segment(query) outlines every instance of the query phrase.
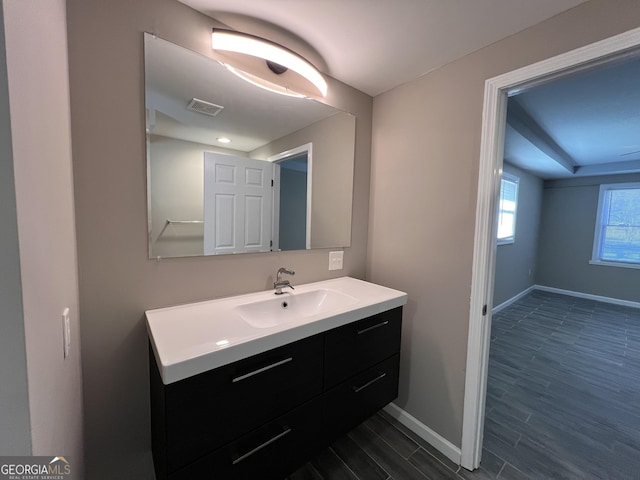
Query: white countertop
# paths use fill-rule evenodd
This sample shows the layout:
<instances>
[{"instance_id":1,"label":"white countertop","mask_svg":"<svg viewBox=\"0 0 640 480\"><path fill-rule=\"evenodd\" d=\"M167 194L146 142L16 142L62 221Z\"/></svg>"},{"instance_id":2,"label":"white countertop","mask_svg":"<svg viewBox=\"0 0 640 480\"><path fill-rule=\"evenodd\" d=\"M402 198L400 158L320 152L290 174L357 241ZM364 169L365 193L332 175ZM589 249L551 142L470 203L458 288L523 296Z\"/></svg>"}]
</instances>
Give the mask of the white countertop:
<instances>
[{"instance_id":1,"label":"white countertop","mask_svg":"<svg viewBox=\"0 0 640 480\"><path fill-rule=\"evenodd\" d=\"M164 384L169 384L236 361L406 304L407 293L348 277L341 278L301 285L294 285L295 290L285 289L286 294L276 297L273 290L146 311L147 329ZM282 300L319 289L332 290L353 297L349 305L326 309L322 312L277 325L259 328L252 326L238 314L238 306L277 298Z\"/></svg>"}]
</instances>

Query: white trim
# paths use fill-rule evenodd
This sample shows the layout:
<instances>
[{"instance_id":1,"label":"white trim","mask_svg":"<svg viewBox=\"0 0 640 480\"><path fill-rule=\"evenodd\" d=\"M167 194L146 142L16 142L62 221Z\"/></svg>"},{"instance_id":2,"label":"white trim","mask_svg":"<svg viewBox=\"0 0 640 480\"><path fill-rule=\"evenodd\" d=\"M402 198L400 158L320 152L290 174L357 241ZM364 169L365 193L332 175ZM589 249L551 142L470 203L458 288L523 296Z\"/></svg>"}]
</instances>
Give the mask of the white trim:
<instances>
[{"instance_id":1,"label":"white trim","mask_svg":"<svg viewBox=\"0 0 640 480\"><path fill-rule=\"evenodd\" d=\"M519 300L530 293L536 289L537 285L531 285L531 286L519 293L502 303L492 309L492 314L495 314Z\"/></svg>"},{"instance_id":2,"label":"white trim","mask_svg":"<svg viewBox=\"0 0 640 480\"><path fill-rule=\"evenodd\" d=\"M515 241L514 237L507 237L509 238L501 239L497 240L497 246L499 246L513 244L515 243Z\"/></svg>"},{"instance_id":3,"label":"white trim","mask_svg":"<svg viewBox=\"0 0 640 480\"><path fill-rule=\"evenodd\" d=\"M640 302L638 302L591 294L573 291L552 287L537 285L533 286L537 290L565 295L607 303L640 309Z\"/></svg>"},{"instance_id":4,"label":"white trim","mask_svg":"<svg viewBox=\"0 0 640 480\"><path fill-rule=\"evenodd\" d=\"M590 260L588 264L594 265L623 268L640 269L640 263L620 262L609 261L597 260Z\"/></svg>"},{"instance_id":5,"label":"white trim","mask_svg":"<svg viewBox=\"0 0 640 480\"><path fill-rule=\"evenodd\" d=\"M278 162L273 162L272 180L273 184L272 194L272 234L271 238L272 242L271 247L271 251L281 251L279 245L280 206L280 195L281 173L281 167Z\"/></svg>"},{"instance_id":6,"label":"white trim","mask_svg":"<svg viewBox=\"0 0 640 480\"><path fill-rule=\"evenodd\" d=\"M485 307L491 312L494 282L497 226L497 201L499 197L506 118L507 95L495 82L487 81L485 87L477 202L470 308L463 415L461 455L461 465L468 470L473 470L479 466L481 457L488 367L488 347L490 339L490 316L482 315Z\"/></svg>"},{"instance_id":7,"label":"white trim","mask_svg":"<svg viewBox=\"0 0 640 480\"><path fill-rule=\"evenodd\" d=\"M632 189L636 190L640 189L640 182L624 183L617 183L601 184L599 188L599 193L593 244L592 253L592 257L589 263L596 265L609 266L627 268L640 268L640 263L620 261L601 259L604 232L603 228L605 212L609 212L611 197L610 192L615 191Z\"/></svg>"},{"instance_id":8,"label":"white trim","mask_svg":"<svg viewBox=\"0 0 640 480\"><path fill-rule=\"evenodd\" d=\"M587 66L595 60L600 59L635 48L640 44L640 27L615 36L487 80L485 84L478 186L470 307L461 454L461 465L471 471L479 466L481 457L490 331L491 315L482 315L483 305L490 307L492 299L495 267L496 233L495 216L498 194L496 187L503 161L502 157L506 110L506 95L535 81L543 81Z\"/></svg>"},{"instance_id":9,"label":"white trim","mask_svg":"<svg viewBox=\"0 0 640 480\"><path fill-rule=\"evenodd\" d=\"M433 430L428 427L411 415L399 407L394 403L389 403L383 410L412 431L455 463L460 465L461 455L460 449Z\"/></svg>"},{"instance_id":10,"label":"white trim","mask_svg":"<svg viewBox=\"0 0 640 480\"><path fill-rule=\"evenodd\" d=\"M558 288L535 284L502 303L492 309L492 314L495 314L519 300L533 291L542 291L570 296L619 305L640 309L640 302L633 301L603 296L568 290Z\"/></svg>"},{"instance_id":11,"label":"white trim","mask_svg":"<svg viewBox=\"0 0 640 480\"><path fill-rule=\"evenodd\" d=\"M596 220L594 230L594 238L592 246L592 254L591 261L600 261L600 252L603 232L602 231L602 220L603 210L607 212L609 208L608 201L609 197L606 195L607 189L604 185L600 185L599 190L598 203L597 207Z\"/></svg>"},{"instance_id":12,"label":"white trim","mask_svg":"<svg viewBox=\"0 0 640 480\"><path fill-rule=\"evenodd\" d=\"M497 234L497 246L515 243L516 230L517 226L517 215L519 199L519 185L520 179L518 176L502 171L500 186L500 198L499 196L497 219L499 225L500 225L500 218L503 211L500 205L500 202L503 198L502 182L509 182L515 185L515 203L513 215L513 228L510 236L501 238ZM498 225L498 233L499 231L499 227Z\"/></svg>"}]
</instances>

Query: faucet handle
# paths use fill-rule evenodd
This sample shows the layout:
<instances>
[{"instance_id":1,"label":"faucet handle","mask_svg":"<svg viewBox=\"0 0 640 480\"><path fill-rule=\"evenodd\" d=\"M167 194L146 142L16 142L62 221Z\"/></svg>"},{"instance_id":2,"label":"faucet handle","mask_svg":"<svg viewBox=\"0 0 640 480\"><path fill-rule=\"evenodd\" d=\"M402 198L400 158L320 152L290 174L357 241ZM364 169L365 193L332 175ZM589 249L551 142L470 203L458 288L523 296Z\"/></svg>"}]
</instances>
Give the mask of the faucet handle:
<instances>
[{"instance_id":1,"label":"faucet handle","mask_svg":"<svg viewBox=\"0 0 640 480\"><path fill-rule=\"evenodd\" d=\"M274 283L274 287L276 290L275 294L280 295L283 293L282 290L283 287L290 287L293 291L294 287L290 284L289 280L281 280L281 274L295 275L295 272L293 270L282 267L277 271L276 280Z\"/></svg>"}]
</instances>

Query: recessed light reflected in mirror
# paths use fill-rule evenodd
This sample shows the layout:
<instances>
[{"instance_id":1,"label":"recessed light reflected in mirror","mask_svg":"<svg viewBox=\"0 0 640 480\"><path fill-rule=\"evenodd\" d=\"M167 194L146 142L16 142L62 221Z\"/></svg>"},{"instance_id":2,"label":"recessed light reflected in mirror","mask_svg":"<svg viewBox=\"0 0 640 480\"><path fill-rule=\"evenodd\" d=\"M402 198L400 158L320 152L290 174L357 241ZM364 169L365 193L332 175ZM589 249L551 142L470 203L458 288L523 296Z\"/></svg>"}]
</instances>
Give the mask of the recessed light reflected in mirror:
<instances>
[{"instance_id":1,"label":"recessed light reflected in mirror","mask_svg":"<svg viewBox=\"0 0 640 480\"><path fill-rule=\"evenodd\" d=\"M215 140L220 143L227 144L231 143L231 139L230 139L226 137L220 137Z\"/></svg>"}]
</instances>

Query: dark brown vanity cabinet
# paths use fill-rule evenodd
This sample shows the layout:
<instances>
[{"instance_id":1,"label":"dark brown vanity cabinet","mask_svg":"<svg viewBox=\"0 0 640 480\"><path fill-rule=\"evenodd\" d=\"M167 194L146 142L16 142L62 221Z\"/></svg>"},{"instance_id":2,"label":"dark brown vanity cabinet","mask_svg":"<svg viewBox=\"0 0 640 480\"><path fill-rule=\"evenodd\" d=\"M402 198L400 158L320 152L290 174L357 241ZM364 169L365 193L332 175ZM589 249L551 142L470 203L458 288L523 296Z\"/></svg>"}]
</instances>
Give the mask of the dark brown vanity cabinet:
<instances>
[{"instance_id":1,"label":"dark brown vanity cabinet","mask_svg":"<svg viewBox=\"0 0 640 480\"><path fill-rule=\"evenodd\" d=\"M398 387L399 356L401 336L402 307L400 307L329 331L325 333L324 370L325 414L325 431L329 442L347 432L397 397Z\"/></svg>"},{"instance_id":2,"label":"dark brown vanity cabinet","mask_svg":"<svg viewBox=\"0 0 640 480\"><path fill-rule=\"evenodd\" d=\"M168 385L163 384L150 348L152 447L157 480L208 479L281 479L308 460L323 447L373 414L397 397L402 306L394 309L242 360Z\"/></svg>"}]
</instances>

